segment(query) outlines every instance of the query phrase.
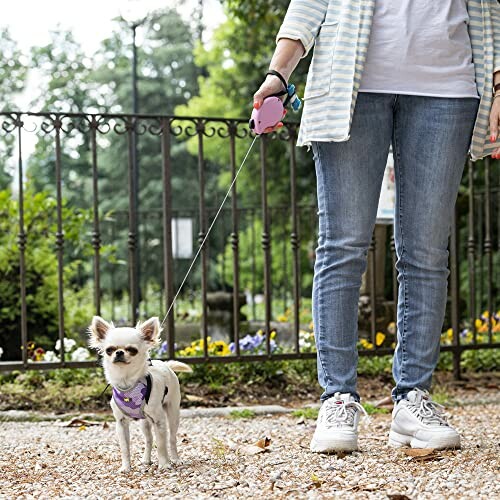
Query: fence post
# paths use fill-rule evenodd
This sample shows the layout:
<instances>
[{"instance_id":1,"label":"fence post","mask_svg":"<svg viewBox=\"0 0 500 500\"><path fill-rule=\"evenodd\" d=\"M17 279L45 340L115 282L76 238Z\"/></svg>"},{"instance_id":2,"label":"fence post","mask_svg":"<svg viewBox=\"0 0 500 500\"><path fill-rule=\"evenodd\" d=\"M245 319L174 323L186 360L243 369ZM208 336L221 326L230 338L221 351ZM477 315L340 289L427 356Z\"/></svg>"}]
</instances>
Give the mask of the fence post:
<instances>
[{"instance_id":1,"label":"fence post","mask_svg":"<svg viewBox=\"0 0 500 500\"><path fill-rule=\"evenodd\" d=\"M173 286L173 267L172 244L172 211L171 174L170 141L170 119L164 117L161 121L161 141L162 163L163 201L163 231L164 285L166 300L166 305L165 310L168 311L172 303L174 295ZM172 310L166 320L166 334L168 354L169 359L175 358L175 334L174 317L175 309Z\"/></svg>"}]
</instances>

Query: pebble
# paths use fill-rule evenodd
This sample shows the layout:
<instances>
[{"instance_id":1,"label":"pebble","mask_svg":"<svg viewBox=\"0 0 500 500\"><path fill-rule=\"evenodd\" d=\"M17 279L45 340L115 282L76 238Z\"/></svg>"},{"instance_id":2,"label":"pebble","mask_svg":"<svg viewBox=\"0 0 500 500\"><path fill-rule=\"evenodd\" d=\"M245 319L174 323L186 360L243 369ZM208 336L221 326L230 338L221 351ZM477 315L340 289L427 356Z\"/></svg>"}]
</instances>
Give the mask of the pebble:
<instances>
[{"instance_id":1,"label":"pebble","mask_svg":"<svg viewBox=\"0 0 500 500\"><path fill-rule=\"evenodd\" d=\"M440 461L418 461L386 446L385 441L390 418L388 414L373 414L374 425L360 429L360 451L342 458L311 453L307 446L313 430L296 425L295 418L286 415L260 416L240 422L220 417L182 419L179 434L187 437L187 442L177 441L183 464L166 471L157 470L157 449L153 449L153 466L144 469L140 464L144 439L137 424L131 424L132 472L126 475L118 475L120 456L113 425L108 429L90 426L84 431L72 428L62 430L53 422L2 422L0 428L0 499L21 498L148 498L223 498L229 500L243 498L347 498L351 499L382 498L397 494L419 499L452 498L499 498L500 490L496 483L498 446L500 431L499 404L489 404L453 408L455 424L463 436L462 451L439 452ZM243 455L229 445L229 441L239 444L251 444L266 435L272 437L269 451L252 456ZM476 447L478 435L483 436L480 449ZM471 417L476 418L471 428Z\"/></svg>"}]
</instances>

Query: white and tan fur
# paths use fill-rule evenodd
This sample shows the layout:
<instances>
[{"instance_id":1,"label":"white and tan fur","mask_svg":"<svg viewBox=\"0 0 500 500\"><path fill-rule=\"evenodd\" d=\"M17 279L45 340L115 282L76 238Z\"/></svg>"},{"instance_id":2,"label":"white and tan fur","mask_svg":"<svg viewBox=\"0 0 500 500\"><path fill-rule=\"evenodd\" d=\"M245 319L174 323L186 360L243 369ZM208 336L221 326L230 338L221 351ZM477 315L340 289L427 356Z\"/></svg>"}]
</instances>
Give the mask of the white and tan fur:
<instances>
[{"instance_id":1,"label":"white and tan fur","mask_svg":"<svg viewBox=\"0 0 500 500\"><path fill-rule=\"evenodd\" d=\"M144 465L150 465L154 430L158 453L159 468L167 468L171 462L175 463L179 461L176 436L179 424L181 394L178 379L174 372L192 372L191 368L185 364L177 361L164 362L156 360L149 365L149 350L159 344L161 327L157 317L152 318L134 328L128 327L117 328L100 317L95 315L89 328L89 345L102 354L105 376L108 383L119 390L126 390L136 385L139 380L149 373L152 379L152 389L148 403L144 407L145 419L139 420L146 442L143 460ZM120 472L129 472L131 467L130 458L130 442L129 423L131 419L125 415L111 397L111 406L116 422L116 431L121 451L122 461ZM170 461L167 449L167 421L169 430ZM164 398L165 387L169 389Z\"/></svg>"}]
</instances>

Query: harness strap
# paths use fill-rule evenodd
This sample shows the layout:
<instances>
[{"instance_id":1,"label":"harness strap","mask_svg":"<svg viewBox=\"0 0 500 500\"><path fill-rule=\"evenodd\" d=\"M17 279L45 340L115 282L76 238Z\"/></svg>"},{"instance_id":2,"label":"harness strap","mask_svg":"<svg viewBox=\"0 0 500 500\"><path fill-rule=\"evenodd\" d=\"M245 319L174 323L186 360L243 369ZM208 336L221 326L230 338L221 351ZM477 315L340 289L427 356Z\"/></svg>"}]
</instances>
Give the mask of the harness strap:
<instances>
[{"instance_id":1,"label":"harness strap","mask_svg":"<svg viewBox=\"0 0 500 500\"><path fill-rule=\"evenodd\" d=\"M148 404L152 389L152 378L150 374L146 374L146 386L145 403ZM165 386L164 393L162 400L163 403L163 401L167 395L168 393L168 386Z\"/></svg>"},{"instance_id":2,"label":"harness strap","mask_svg":"<svg viewBox=\"0 0 500 500\"><path fill-rule=\"evenodd\" d=\"M147 374L145 378L146 378L146 389L145 400L146 404L148 404L151 393L152 387L152 379L150 374Z\"/></svg>"}]
</instances>

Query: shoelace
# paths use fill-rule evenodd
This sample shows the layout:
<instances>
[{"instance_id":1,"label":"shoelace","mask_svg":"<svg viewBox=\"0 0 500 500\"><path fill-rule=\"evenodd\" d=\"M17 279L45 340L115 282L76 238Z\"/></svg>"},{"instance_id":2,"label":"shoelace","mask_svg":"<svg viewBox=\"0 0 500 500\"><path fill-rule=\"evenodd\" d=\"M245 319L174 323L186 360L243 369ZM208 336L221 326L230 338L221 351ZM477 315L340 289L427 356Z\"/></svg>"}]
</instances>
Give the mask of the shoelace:
<instances>
[{"instance_id":1,"label":"shoelace","mask_svg":"<svg viewBox=\"0 0 500 500\"><path fill-rule=\"evenodd\" d=\"M438 403L431 400L427 391L419 391L421 394L420 406L416 407L417 414L424 422L429 423L435 423L439 424L448 425L446 418L444 414L444 407Z\"/></svg>"},{"instance_id":2,"label":"shoelace","mask_svg":"<svg viewBox=\"0 0 500 500\"><path fill-rule=\"evenodd\" d=\"M328 424L328 427L336 424L343 423L352 426L354 422L354 418L356 410L360 410L364 415L368 417L367 413L363 406L359 402L353 401L345 403L344 401L335 400L331 403L327 401L325 404L329 405L325 408L324 421Z\"/></svg>"}]
</instances>

